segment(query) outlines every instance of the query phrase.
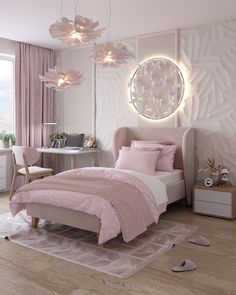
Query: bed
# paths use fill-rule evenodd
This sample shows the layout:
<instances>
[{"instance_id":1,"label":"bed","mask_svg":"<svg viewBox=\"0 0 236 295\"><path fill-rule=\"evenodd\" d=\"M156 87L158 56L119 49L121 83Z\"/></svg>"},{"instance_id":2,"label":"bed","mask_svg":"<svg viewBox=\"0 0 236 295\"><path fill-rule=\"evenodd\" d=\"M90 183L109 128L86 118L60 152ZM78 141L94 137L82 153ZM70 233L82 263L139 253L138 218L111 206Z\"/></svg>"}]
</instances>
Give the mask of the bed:
<instances>
[{"instance_id":1,"label":"bed","mask_svg":"<svg viewBox=\"0 0 236 295\"><path fill-rule=\"evenodd\" d=\"M167 186L168 204L172 203L181 199L185 199L188 206L192 204L192 188L194 183L195 175L195 169L194 165L195 161L194 157L195 153L194 151L195 143L195 133L193 128L141 128L123 127L118 129L114 137L113 141L114 159L117 160L119 154L119 150L124 146L129 146L132 140L153 140L169 142L173 144L177 144L177 150L175 155L174 164L174 168L177 169L183 170L184 178L182 180Z\"/></svg>"},{"instance_id":2,"label":"bed","mask_svg":"<svg viewBox=\"0 0 236 295\"><path fill-rule=\"evenodd\" d=\"M168 199L168 204L175 202L182 199L186 201L187 205L191 205L191 193L194 180L194 130L191 128L138 128L122 127L116 131L113 142L114 160L116 161L118 157L120 149L124 146L129 146L132 140L159 140L176 144L177 145L177 149L174 160L174 173L157 172L157 177L166 183L166 188ZM32 226L37 228L38 220L42 219L67 225L94 232L99 234L101 229L101 219L92 214L52 205L39 203L28 203L26 207L27 214L32 217Z\"/></svg>"}]
</instances>

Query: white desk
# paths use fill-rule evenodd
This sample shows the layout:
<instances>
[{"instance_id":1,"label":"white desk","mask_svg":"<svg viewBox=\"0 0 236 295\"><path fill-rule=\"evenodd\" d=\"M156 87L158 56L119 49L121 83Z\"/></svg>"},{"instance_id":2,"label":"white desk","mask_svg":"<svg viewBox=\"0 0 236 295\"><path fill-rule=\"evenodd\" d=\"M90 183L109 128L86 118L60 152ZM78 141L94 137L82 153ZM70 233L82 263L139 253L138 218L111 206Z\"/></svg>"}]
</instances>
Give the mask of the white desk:
<instances>
[{"instance_id":1,"label":"white desk","mask_svg":"<svg viewBox=\"0 0 236 295\"><path fill-rule=\"evenodd\" d=\"M42 153L54 154L55 156L55 164L57 168L58 166L58 155L65 155L70 157L71 165L71 169L75 169L76 167L76 157L79 155L91 154L93 157L95 166L99 166L99 162L98 160L97 153L101 151L101 149L79 149L61 148L37 148L38 151Z\"/></svg>"},{"instance_id":2,"label":"white desk","mask_svg":"<svg viewBox=\"0 0 236 295\"><path fill-rule=\"evenodd\" d=\"M10 148L0 148L0 192L2 192L9 191L11 183L13 170L12 167L12 155L11 157L12 149Z\"/></svg>"}]
</instances>

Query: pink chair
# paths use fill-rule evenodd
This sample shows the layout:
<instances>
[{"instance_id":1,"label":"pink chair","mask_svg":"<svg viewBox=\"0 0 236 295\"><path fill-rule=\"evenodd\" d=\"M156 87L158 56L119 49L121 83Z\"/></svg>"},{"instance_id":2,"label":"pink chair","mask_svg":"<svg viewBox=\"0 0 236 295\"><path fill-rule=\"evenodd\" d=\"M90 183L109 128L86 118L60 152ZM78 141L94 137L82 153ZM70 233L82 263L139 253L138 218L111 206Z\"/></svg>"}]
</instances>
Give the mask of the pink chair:
<instances>
[{"instance_id":1,"label":"pink chair","mask_svg":"<svg viewBox=\"0 0 236 295\"><path fill-rule=\"evenodd\" d=\"M40 152L38 152L35 148L18 146L14 146L12 147L13 151L12 155L13 159L13 164L14 172L11 186L10 195L10 199L9 197L10 201L13 195L13 194L15 183L17 176L24 176L25 178L25 184L29 183L31 181L39 178L48 176L52 175L53 170L50 168L44 168L37 166L30 166L32 165L38 161L40 157ZM24 167L22 168L18 169L18 165Z\"/></svg>"}]
</instances>

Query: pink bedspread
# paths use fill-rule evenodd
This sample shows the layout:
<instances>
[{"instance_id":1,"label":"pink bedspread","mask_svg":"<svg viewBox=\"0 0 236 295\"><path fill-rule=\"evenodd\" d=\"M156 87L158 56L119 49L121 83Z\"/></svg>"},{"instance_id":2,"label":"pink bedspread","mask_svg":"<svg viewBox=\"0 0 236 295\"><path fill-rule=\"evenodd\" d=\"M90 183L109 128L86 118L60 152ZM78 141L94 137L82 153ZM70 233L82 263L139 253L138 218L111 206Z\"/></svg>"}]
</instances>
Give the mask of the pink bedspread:
<instances>
[{"instance_id":1,"label":"pink bedspread","mask_svg":"<svg viewBox=\"0 0 236 295\"><path fill-rule=\"evenodd\" d=\"M98 196L75 192L67 191L63 191L47 190L42 190L38 191L37 190L26 193L23 191L18 191L10 203L11 212L13 216L22 210L27 208L27 203L39 203L62 207L83 212L94 215L101 219L101 228L98 243L101 244L115 237L120 233L121 229L119 221L113 208L108 201ZM102 168L99 169L85 168L63 172L63 174L70 175L79 175L95 177L104 177L112 179L116 179L123 182L131 184L141 191L149 206L154 217L157 222L161 213L166 210L166 204L157 204L149 188L141 181L137 178L127 173L111 169L107 170Z\"/></svg>"}]
</instances>

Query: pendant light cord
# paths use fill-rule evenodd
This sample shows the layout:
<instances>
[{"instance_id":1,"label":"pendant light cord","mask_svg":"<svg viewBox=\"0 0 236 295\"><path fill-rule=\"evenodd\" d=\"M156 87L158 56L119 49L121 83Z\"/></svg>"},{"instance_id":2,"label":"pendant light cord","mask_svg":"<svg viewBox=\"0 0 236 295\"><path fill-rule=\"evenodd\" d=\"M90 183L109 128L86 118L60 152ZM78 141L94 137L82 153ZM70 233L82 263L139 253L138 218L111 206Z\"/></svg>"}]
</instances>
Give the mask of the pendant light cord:
<instances>
[{"instance_id":1,"label":"pendant light cord","mask_svg":"<svg viewBox=\"0 0 236 295\"><path fill-rule=\"evenodd\" d=\"M62 19L63 7L63 0L60 0L60 14L59 19Z\"/></svg>"},{"instance_id":2,"label":"pendant light cord","mask_svg":"<svg viewBox=\"0 0 236 295\"><path fill-rule=\"evenodd\" d=\"M108 10L107 23L108 31L107 29L108 35L108 41L111 41L111 0L108 0Z\"/></svg>"},{"instance_id":3,"label":"pendant light cord","mask_svg":"<svg viewBox=\"0 0 236 295\"><path fill-rule=\"evenodd\" d=\"M80 1L78 0L74 0L75 14L75 16L79 15L80 11Z\"/></svg>"}]
</instances>

